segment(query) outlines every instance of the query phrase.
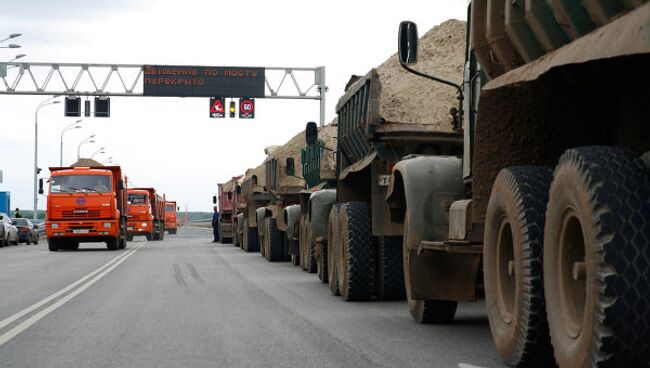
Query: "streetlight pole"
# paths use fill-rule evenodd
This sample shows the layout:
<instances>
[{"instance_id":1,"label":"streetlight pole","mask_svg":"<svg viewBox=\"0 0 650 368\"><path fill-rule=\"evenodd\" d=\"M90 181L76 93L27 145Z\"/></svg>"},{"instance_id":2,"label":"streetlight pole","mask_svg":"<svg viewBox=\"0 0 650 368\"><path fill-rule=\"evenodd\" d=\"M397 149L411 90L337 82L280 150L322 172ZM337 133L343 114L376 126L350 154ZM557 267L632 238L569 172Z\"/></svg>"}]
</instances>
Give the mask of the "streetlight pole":
<instances>
[{"instance_id":1,"label":"streetlight pole","mask_svg":"<svg viewBox=\"0 0 650 368\"><path fill-rule=\"evenodd\" d=\"M75 123L70 124L63 129L61 133L60 142L60 165L58 166L62 167L63 147L63 136L65 132L69 130L83 128L78 124L82 122L82 119L78 119Z\"/></svg>"},{"instance_id":2,"label":"streetlight pole","mask_svg":"<svg viewBox=\"0 0 650 368\"><path fill-rule=\"evenodd\" d=\"M34 176L33 199L33 219L37 221L38 190L38 113L41 108L48 105L52 105L60 103L60 101L50 101L53 99L59 97L59 95L56 95L40 103L37 107L35 111L35 127L34 131L35 135L34 154Z\"/></svg>"},{"instance_id":3,"label":"streetlight pole","mask_svg":"<svg viewBox=\"0 0 650 368\"><path fill-rule=\"evenodd\" d=\"M90 159L92 159L98 154L103 154L105 153L104 148L105 150L105 147L101 147L101 148L94 152L90 157Z\"/></svg>"},{"instance_id":4,"label":"streetlight pole","mask_svg":"<svg viewBox=\"0 0 650 368\"><path fill-rule=\"evenodd\" d=\"M83 144L90 143L94 143L95 141L91 139L95 137L95 135L94 134L81 141L78 146L77 159L78 161L80 158L80 149Z\"/></svg>"}]
</instances>

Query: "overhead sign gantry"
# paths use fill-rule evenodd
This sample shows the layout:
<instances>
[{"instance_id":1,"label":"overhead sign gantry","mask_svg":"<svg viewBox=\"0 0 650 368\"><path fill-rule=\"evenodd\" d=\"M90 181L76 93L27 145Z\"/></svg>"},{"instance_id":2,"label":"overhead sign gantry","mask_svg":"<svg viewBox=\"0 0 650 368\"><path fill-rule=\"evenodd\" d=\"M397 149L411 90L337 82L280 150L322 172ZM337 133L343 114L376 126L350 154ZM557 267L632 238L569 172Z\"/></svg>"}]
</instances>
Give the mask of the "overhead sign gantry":
<instances>
[{"instance_id":1,"label":"overhead sign gantry","mask_svg":"<svg viewBox=\"0 0 650 368\"><path fill-rule=\"evenodd\" d=\"M316 100L320 101L320 126L324 125L325 115L325 94L327 90L325 82L325 67L307 68L277 67L245 67L113 64L55 63L13 63L0 63L0 94L23 95L107 96L195 97L297 99ZM84 84L80 84L84 80L91 82Z\"/></svg>"}]
</instances>

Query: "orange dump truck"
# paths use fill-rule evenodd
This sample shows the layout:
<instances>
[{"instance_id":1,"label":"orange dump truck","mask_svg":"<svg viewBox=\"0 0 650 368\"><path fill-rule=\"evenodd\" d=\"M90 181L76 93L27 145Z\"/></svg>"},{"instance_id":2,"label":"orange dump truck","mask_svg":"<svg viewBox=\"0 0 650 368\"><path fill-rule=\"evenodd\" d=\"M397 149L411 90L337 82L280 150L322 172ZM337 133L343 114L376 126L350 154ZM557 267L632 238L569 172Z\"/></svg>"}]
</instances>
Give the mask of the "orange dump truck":
<instances>
[{"instance_id":1,"label":"orange dump truck","mask_svg":"<svg viewBox=\"0 0 650 368\"><path fill-rule=\"evenodd\" d=\"M126 182L122 177L120 166L94 166L92 167L53 167L49 169L51 173L47 206L46 233L49 250L54 251L61 249L78 249L80 242L106 242L108 250L114 250L126 248L126 208L127 204L126 191Z\"/></svg>"},{"instance_id":2,"label":"orange dump truck","mask_svg":"<svg viewBox=\"0 0 650 368\"><path fill-rule=\"evenodd\" d=\"M164 220L165 228L169 234L177 234L177 215L176 213L177 209L177 205L175 201L166 201L165 210Z\"/></svg>"},{"instance_id":3,"label":"orange dump truck","mask_svg":"<svg viewBox=\"0 0 650 368\"><path fill-rule=\"evenodd\" d=\"M129 241L133 240L133 237L137 235L145 235L147 240L163 240L165 228L165 201L164 196L159 195L154 188L133 188L128 190L128 223L127 232Z\"/></svg>"}]
</instances>

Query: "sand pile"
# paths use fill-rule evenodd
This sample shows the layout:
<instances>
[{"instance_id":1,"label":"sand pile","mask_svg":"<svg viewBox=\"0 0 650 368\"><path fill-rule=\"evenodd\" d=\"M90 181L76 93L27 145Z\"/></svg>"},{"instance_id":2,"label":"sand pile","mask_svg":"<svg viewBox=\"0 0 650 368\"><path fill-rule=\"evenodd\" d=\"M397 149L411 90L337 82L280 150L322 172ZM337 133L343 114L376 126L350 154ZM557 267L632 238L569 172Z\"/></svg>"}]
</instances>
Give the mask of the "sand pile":
<instances>
[{"instance_id":1,"label":"sand pile","mask_svg":"<svg viewBox=\"0 0 650 368\"><path fill-rule=\"evenodd\" d=\"M278 188L273 189L280 190L284 187L304 187L304 180L300 179L302 176L302 168L300 162L301 151L306 145L305 134L302 130L282 146L274 146L268 147L265 151L268 155L265 161L265 163L273 159L276 159L278 163ZM289 176L285 175L286 159L290 157L294 158L295 168L295 176Z\"/></svg>"},{"instance_id":2,"label":"sand pile","mask_svg":"<svg viewBox=\"0 0 650 368\"><path fill-rule=\"evenodd\" d=\"M103 166L102 164L94 160L87 158L80 158L78 161L71 165L71 167L86 167Z\"/></svg>"},{"instance_id":3,"label":"sand pile","mask_svg":"<svg viewBox=\"0 0 650 368\"><path fill-rule=\"evenodd\" d=\"M450 108L458 106L457 92L455 88L409 73L401 67L396 53L385 62L376 68L381 84L380 116L389 122L395 122L415 124L431 124L436 126L436 130L443 132L452 132ZM420 38L418 54L418 63L414 65L413 69L459 84L462 83L465 57L465 44L466 22L455 20L448 20L433 28Z\"/></svg>"}]
</instances>

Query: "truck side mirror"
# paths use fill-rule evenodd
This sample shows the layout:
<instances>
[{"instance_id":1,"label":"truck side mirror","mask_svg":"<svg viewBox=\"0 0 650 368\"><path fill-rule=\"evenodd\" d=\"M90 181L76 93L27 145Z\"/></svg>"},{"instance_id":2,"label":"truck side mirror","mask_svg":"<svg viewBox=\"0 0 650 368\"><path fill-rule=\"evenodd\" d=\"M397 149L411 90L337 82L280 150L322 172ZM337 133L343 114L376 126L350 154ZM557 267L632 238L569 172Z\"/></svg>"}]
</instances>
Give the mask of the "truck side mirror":
<instances>
[{"instance_id":1,"label":"truck side mirror","mask_svg":"<svg viewBox=\"0 0 650 368\"><path fill-rule=\"evenodd\" d=\"M227 195L228 200L232 200L232 192L228 192Z\"/></svg>"},{"instance_id":2,"label":"truck side mirror","mask_svg":"<svg viewBox=\"0 0 650 368\"><path fill-rule=\"evenodd\" d=\"M117 189L119 190L123 190L124 188L124 184L123 180L119 180L117 184Z\"/></svg>"},{"instance_id":3,"label":"truck side mirror","mask_svg":"<svg viewBox=\"0 0 650 368\"><path fill-rule=\"evenodd\" d=\"M38 193L40 194L44 194L44 183L42 178L39 178L38 187Z\"/></svg>"},{"instance_id":4,"label":"truck side mirror","mask_svg":"<svg viewBox=\"0 0 650 368\"><path fill-rule=\"evenodd\" d=\"M178 211L180 211L180 207L178 205L177 210Z\"/></svg>"},{"instance_id":5,"label":"truck side mirror","mask_svg":"<svg viewBox=\"0 0 650 368\"><path fill-rule=\"evenodd\" d=\"M237 185L236 188L236 194L239 195L241 194L241 191L242 189L240 185Z\"/></svg>"},{"instance_id":6,"label":"truck side mirror","mask_svg":"<svg viewBox=\"0 0 650 368\"><path fill-rule=\"evenodd\" d=\"M402 21L399 26L398 47L398 51L400 63L409 65L417 63L418 37L417 27L416 23L409 21Z\"/></svg>"},{"instance_id":7,"label":"truck side mirror","mask_svg":"<svg viewBox=\"0 0 650 368\"><path fill-rule=\"evenodd\" d=\"M212 198L213 204L217 204L217 196L213 196Z\"/></svg>"},{"instance_id":8,"label":"truck side mirror","mask_svg":"<svg viewBox=\"0 0 650 368\"><path fill-rule=\"evenodd\" d=\"M317 126L315 122L308 122L306 126L305 134L306 140L306 144L309 146L317 143L318 139L318 130Z\"/></svg>"},{"instance_id":9,"label":"truck side mirror","mask_svg":"<svg viewBox=\"0 0 650 368\"><path fill-rule=\"evenodd\" d=\"M285 175L290 176L294 176L295 174L295 161L293 157L288 157L287 159L286 157L285 170Z\"/></svg>"}]
</instances>

